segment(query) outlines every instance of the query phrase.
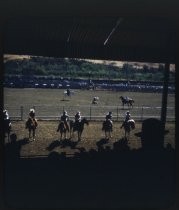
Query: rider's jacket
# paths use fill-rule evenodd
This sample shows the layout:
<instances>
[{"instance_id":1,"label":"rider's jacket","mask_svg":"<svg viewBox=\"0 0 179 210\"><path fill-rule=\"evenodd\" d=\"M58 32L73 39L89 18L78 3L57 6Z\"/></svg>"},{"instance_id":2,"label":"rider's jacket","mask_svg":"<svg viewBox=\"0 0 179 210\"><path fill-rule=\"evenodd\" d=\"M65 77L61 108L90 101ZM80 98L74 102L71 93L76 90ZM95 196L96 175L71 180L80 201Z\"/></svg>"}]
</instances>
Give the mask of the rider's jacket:
<instances>
[{"instance_id":1,"label":"rider's jacket","mask_svg":"<svg viewBox=\"0 0 179 210\"><path fill-rule=\"evenodd\" d=\"M108 114L106 116L106 120L112 120L112 115Z\"/></svg>"},{"instance_id":2,"label":"rider's jacket","mask_svg":"<svg viewBox=\"0 0 179 210\"><path fill-rule=\"evenodd\" d=\"M62 115L61 117L61 121L67 122L69 120L69 116L67 115Z\"/></svg>"},{"instance_id":3,"label":"rider's jacket","mask_svg":"<svg viewBox=\"0 0 179 210\"><path fill-rule=\"evenodd\" d=\"M125 121L128 121L130 118L130 114L126 114L125 119Z\"/></svg>"},{"instance_id":4,"label":"rider's jacket","mask_svg":"<svg viewBox=\"0 0 179 210\"><path fill-rule=\"evenodd\" d=\"M31 118L35 118L35 113L34 112L30 112L29 115Z\"/></svg>"},{"instance_id":5,"label":"rider's jacket","mask_svg":"<svg viewBox=\"0 0 179 210\"><path fill-rule=\"evenodd\" d=\"M81 115L80 114L76 114L75 117L75 121L77 122L81 121Z\"/></svg>"}]
</instances>

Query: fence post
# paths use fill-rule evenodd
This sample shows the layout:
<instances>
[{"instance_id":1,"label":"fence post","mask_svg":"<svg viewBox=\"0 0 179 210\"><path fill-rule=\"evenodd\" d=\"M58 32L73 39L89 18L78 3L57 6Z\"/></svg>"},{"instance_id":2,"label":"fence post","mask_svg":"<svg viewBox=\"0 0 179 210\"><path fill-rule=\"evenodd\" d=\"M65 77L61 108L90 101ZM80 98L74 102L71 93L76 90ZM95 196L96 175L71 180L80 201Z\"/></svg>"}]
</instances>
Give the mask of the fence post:
<instances>
[{"instance_id":1,"label":"fence post","mask_svg":"<svg viewBox=\"0 0 179 210\"><path fill-rule=\"evenodd\" d=\"M119 114L119 107L117 105L117 120L118 122Z\"/></svg>"},{"instance_id":2,"label":"fence post","mask_svg":"<svg viewBox=\"0 0 179 210\"><path fill-rule=\"evenodd\" d=\"M141 121L143 121L143 107L142 105L141 117Z\"/></svg>"},{"instance_id":3,"label":"fence post","mask_svg":"<svg viewBox=\"0 0 179 210\"><path fill-rule=\"evenodd\" d=\"M91 119L91 114L92 110L91 109L91 105L90 108L90 121Z\"/></svg>"},{"instance_id":4,"label":"fence post","mask_svg":"<svg viewBox=\"0 0 179 210\"><path fill-rule=\"evenodd\" d=\"M21 121L23 120L23 106L21 106L20 109Z\"/></svg>"}]
</instances>

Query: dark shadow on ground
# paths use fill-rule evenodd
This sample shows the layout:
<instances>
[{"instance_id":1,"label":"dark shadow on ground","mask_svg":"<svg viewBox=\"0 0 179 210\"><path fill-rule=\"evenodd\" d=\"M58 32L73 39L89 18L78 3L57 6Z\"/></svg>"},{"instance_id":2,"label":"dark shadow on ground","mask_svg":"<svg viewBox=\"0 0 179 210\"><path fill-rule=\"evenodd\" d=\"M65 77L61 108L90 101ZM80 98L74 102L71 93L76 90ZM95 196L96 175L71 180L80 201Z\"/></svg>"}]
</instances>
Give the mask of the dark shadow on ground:
<instances>
[{"instance_id":1,"label":"dark shadow on ground","mask_svg":"<svg viewBox=\"0 0 179 210\"><path fill-rule=\"evenodd\" d=\"M71 208L135 208L139 209L150 208L169 208L175 201L175 188L176 184L175 177L175 150L168 144L166 148L160 147L156 147L144 148L136 150L131 150L128 146L126 139L122 138L113 144L112 148L105 144L103 140L99 140L97 150L92 149L87 152L84 147L79 148L73 157L67 157L65 152L59 153L52 151L58 144L55 140L49 147L51 151L48 157L38 158L19 158L20 150L22 145L27 143L26 139L15 141L13 146L9 151L10 144L6 148L6 157L11 154L13 158L6 158L4 176L5 177L4 188L4 194L5 202L8 207L17 208Z\"/></svg>"},{"instance_id":2,"label":"dark shadow on ground","mask_svg":"<svg viewBox=\"0 0 179 210\"><path fill-rule=\"evenodd\" d=\"M99 147L103 146L103 145L108 143L109 141L109 139L104 138L100 139L100 140L96 142L97 147Z\"/></svg>"},{"instance_id":3,"label":"dark shadow on ground","mask_svg":"<svg viewBox=\"0 0 179 210\"><path fill-rule=\"evenodd\" d=\"M46 149L49 151L51 151L57 147L61 146L60 147L62 148L69 147L72 149L74 149L78 143L79 142L73 141L70 139L64 139L62 140L56 140L51 143Z\"/></svg>"}]
</instances>

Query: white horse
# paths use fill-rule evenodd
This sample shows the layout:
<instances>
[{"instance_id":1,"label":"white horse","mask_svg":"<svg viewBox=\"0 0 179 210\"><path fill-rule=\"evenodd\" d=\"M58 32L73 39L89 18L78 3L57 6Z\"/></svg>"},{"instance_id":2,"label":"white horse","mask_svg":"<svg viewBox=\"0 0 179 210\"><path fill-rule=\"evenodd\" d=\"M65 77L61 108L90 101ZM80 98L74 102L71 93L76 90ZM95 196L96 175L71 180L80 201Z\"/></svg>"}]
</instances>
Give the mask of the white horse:
<instances>
[{"instance_id":1,"label":"white horse","mask_svg":"<svg viewBox=\"0 0 179 210\"><path fill-rule=\"evenodd\" d=\"M92 104L98 104L99 98L100 97L95 96L92 101Z\"/></svg>"}]
</instances>

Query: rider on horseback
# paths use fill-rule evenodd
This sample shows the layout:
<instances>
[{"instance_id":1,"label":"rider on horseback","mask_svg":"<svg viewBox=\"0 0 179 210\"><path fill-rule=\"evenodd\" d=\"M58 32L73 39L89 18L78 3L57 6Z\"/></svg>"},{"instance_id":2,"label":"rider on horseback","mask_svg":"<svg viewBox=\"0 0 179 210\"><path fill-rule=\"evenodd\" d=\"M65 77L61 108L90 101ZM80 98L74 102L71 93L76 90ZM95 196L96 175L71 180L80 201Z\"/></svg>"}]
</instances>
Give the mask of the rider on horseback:
<instances>
[{"instance_id":1,"label":"rider on horseback","mask_svg":"<svg viewBox=\"0 0 179 210\"><path fill-rule=\"evenodd\" d=\"M31 119L32 124L36 125L35 126L36 129L37 125L37 121L35 117L35 110L34 109L30 109L29 116L30 121ZM26 123L26 128L28 128L27 124Z\"/></svg>"},{"instance_id":2,"label":"rider on horseback","mask_svg":"<svg viewBox=\"0 0 179 210\"><path fill-rule=\"evenodd\" d=\"M75 125L74 123L75 127L75 129L78 125L80 121L81 123L81 114L79 110L75 115Z\"/></svg>"},{"instance_id":3,"label":"rider on horseback","mask_svg":"<svg viewBox=\"0 0 179 210\"><path fill-rule=\"evenodd\" d=\"M9 115L7 111L8 110L3 110L3 116L4 120L9 120Z\"/></svg>"},{"instance_id":4,"label":"rider on horseback","mask_svg":"<svg viewBox=\"0 0 179 210\"><path fill-rule=\"evenodd\" d=\"M9 134L11 130L11 123L8 112L7 110L3 110L3 121L4 119L3 124L3 131L6 133L8 133L8 141L9 139Z\"/></svg>"},{"instance_id":5,"label":"rider on horseback","mask_svg":"<svg viewBox=\"0 0 179 210\"><path fill-rule=\"evenodd\" d=\"M68 96L70 96L70 92L71 93L69 88L68 87L66 91Z\"/></svg>"},{"instance_id":6,"label":"rider on horseback","mask_svg":"<svg viewBox=\"0 0 179 210\"><path fill-rule=\"evenodd\" d=\"M69 121L69 115L68 115L66 110L65 112L64 110L63 115L61 115L61 121L63 121L65 126L66 126L67 131L69 131L69 126L67 122Z\"/></svg>"},{"instance_id":7,"label":"rider on horseback","mask_svg":"<svg viewBox=\"0 0 179 210\"><path fill-rule=\"evenodd\" d=\"M81 121L81 114L79 110L75 115L75 123L77 123Z\"/></svg>"},{"instance_id":8,"label":"rider on horseback","mask_svg":"<svg viewBox=\"0 0 179 210\"><path fill-rule=\"evenodd\" d=\"M108 121L112 124L111 125L113 129L112 115L112 112L110 111L106 116L106 121ZM112 129L111 128L111 130L112 130Z\"/></svg>"},{"instance_id":9,"label":"rider on horseback","mask_svg":"<svg viewBox=\"0 0 179 210\"><path fill-rule=\"evenodd\" d=\"M34 109L30 109L29 116L30 117L33 119L35 118L35 110Z\"/></svg>"},{"instance_id":10,"label":"rider on horseback","mask_svg":"<svg viewBox=\"0 0 179 210\"><path fill-rule=\"evenodd\" d=\"M125 117L125 119L121 127L119 128L122 128L129 119L130 121L130 118L131 116L129 111L127 111Z\"/></svg>"},{"instance_id":11,"label":"rider on horseback","mask_svg":"<svg viewBox=\"0 0 179 210\"><path fill-rule=\"evenodd\" d=\"M31 136L31 130L33 132L32 136L33 134L33 141L35 141L35 131L37 127L38 124L36 119L35 116L35 110L34 109L30 109L29 116L28 115L28 120L27 120L25 125L27 126L25 128L29 130L29 140Z\"/></svg>"}]
</instances>

